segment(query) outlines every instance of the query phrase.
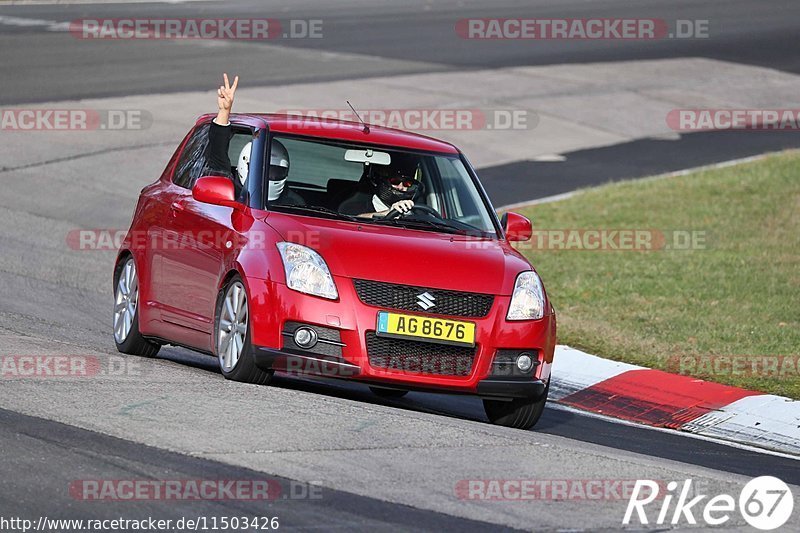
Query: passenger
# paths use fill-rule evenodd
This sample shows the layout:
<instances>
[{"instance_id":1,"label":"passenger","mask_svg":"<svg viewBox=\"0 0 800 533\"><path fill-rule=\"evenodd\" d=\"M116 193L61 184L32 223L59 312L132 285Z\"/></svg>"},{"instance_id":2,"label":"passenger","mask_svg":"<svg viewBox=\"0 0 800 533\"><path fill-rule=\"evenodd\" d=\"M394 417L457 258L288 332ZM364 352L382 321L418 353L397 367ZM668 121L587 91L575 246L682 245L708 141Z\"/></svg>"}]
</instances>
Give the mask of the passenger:
<instances>
[{"instance_id":1,"label":"passenger","mask_svg":"<svg viewBox=\"0 0 800 533\"><path fill-rule=\"evenodd\" d=\"M207 155L207 166L211 171L222 173L227 176L234 174L228 154L232 131L229 119L233 104L236 90L238 85L239 77L235 77L232 86L229 82L228 75L223 74L224 84L218 88L218 113L210 125ZM273 140L271 149L268 176L269 183L268 190L268 202L288 205L305 205L303 198L286 186L290 165L289 155L284 145L277 140ZM244 186L249 172L249 165L252 147L252 142L248 142L241 150L237 161L235 174L238 181L237 186Z\"/></svg>"}]
</instances>

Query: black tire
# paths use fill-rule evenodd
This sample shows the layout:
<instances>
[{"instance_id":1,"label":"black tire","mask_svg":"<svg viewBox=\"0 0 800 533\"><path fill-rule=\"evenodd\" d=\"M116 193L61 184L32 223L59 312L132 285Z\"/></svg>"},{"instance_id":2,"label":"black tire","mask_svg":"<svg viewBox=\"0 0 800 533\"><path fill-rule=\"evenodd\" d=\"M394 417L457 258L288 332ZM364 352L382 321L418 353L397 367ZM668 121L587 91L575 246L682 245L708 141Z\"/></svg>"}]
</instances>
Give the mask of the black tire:
<instances>
[{"instance_id":1,"label":"black tire","mask_svg":"<svg viewBox=\"0 0 800 533\"><path fill-rule=\"evenodd\" d=\"M115 332L114 336L115 344L118 351L125 354L134 355L151 358L156 356L160 349L161 345L148 340L141 335L139 328L138 284L137 281L137 302L133 319L128 333L121 344L118 340ZM128 262L133 262L132 256L128 255L121 258L115 268L114 277L114 289L115 303L120 289L118 285L120 280L120 275Z\"/></svg>"},{"instance_id":2,"label":"black tire","mask_svg":"<svg viewBox=\"0 0 800 533\"><path fill-rule=\"evenodd\" d=\"M519 429L530 429L538 422L544 410L549 391L549 381L544 392L540 398L532 400L530 399L514 399L510 401L494 400L483 400L484 408L487 416L492 424Z\"/></svg>"},{"instance_id":3,"label":"black tire","mask_svg":"<svg viewBox=\"0 0 800 533\"><path fill-rule=\"evenodd\" d=\"M377 387L369 386L370 390L377 396L384 398L400 398L406 395L410 391L404 390L392 389Z\"/></svg>"},{"instance_id":4,"label":"black tire","mask_svg":"<svg viewBox=\"0 0 800 533\"><path fill-rule=\"evenodd\" d=\"M247 330L242 351L238 360L231 370L226 370L218 353L219 347L220 321L224 299L229 289L237 282L245 286L239 275L234 275L225 285L218 295L216 307L214 327L214 351L220 362L220 370L223 376L229 380L260 385L269 385L275 372L261 369L255 364L251 342L251 324L249 318L249 299L245 298L245 303L248 307L248 313Z\"/></svg>"}]
</instances>

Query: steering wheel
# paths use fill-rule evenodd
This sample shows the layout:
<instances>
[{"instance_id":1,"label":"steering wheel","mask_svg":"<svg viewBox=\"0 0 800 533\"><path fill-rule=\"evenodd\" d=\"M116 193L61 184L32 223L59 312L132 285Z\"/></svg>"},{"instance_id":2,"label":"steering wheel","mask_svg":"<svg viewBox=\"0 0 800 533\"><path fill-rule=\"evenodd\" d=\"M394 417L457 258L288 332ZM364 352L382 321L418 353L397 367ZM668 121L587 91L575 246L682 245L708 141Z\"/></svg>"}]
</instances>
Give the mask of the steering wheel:
<instances>
[{"instance_id":1,"label":"steering wheel","mask_svg":"<svg viewBox=\"0 0 800 533\"><path fill-rule=\"evenodd\" d=\"M431 207L427 205L423 204L414 204L409 211L405 213L401 213L393 208L382 217L384 219L392 219L397 218L413 211L420 211L431 215L439 219L443 218L440 213Z\"/></svg>"}]
</instances>

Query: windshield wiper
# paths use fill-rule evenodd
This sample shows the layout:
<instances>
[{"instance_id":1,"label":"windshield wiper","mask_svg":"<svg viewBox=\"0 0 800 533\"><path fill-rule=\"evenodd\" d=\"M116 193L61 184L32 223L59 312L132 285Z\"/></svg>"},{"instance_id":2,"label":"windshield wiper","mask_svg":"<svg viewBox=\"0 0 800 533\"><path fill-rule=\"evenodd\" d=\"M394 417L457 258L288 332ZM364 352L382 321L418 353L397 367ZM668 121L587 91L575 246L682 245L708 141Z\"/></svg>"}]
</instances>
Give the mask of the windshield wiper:
<instances>
[{"instance_id":1,"label":"windshield wiper","mask_svg":"<svg viewBox=\"0 0 800 533\"><path fill-rule=\"evenodd\" d=\"M453 224L442 221L426 220L402 218L394 218L392 219L373 219L373 223L389 224L404 227L410 227L422 229L433 228L449 233L460 234L468 234L472 233L466 228Z\"/></svg>"},{"instance_id":2,"label":"windshield wiper","mask_svg":"<svg viewBox=\"0 0 800 533\"><path fill-rule=\"evenodd\" d=\"M320 206L313 206L294 204L275 204L269 208L284 208L299 211L304 211L312 213L329 215L336 218L351 221L363 221L355 216L348 215L326 207Z\"/></svg>"}]
</instances>

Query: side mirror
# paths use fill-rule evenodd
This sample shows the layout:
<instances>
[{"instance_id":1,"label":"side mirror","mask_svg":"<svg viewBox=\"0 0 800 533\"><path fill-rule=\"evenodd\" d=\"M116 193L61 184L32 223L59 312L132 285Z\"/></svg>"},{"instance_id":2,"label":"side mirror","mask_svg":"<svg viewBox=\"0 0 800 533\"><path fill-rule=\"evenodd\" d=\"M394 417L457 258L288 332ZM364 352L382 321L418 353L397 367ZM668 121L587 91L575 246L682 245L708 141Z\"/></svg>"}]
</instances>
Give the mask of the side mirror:
<instances>
[{"instance_id":1,"label":"side mirror","mask_svg":"<svg viewBox=\"0 0 800 533\"><path fill-rule=\"evenodd\" d=\"M195 200L205 203L229 207L235 207L238 205L235 199L235 192L232 180L229 178L218 176L205 176L197 179L192 189L192 195Z\"/></svg>"},{"instance_id":2,"label":"side mirror","mask_svg":"<svg viewBox=\"0 0 800 533\"><path fill-rule=\"evenodd\" d=\"M508 241L526 241L530 239L532 235L532 225L530 220L523 216L513 212L505 212L501 218L501 222Z\"/></svg>"}]
</instances>

